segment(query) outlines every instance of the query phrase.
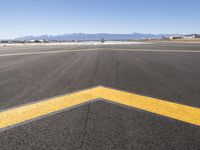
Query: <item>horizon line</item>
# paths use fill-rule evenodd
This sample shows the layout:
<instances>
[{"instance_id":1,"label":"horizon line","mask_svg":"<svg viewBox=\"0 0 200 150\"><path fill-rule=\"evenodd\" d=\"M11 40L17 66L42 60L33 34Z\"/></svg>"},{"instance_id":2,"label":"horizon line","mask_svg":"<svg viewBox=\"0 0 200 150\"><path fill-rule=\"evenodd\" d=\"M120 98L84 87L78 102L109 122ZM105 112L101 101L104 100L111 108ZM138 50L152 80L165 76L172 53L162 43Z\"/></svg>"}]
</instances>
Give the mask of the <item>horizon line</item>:
<instances>
[{"instance_id":1,"label":"horizon line","mask_svg":"<svg viewBox=\"0 0 200 150\"><path fill-rule=\"evenodd\" d=\"M154 35L187 35L200 34L200 33L144 33L140 32L124 33L117 33L101 32L94 33L78 32L70 32L72 33L68 33L52 34L38 34L36 35L32 34L22 35L17 37L9 38L0 38L0 40L12 40L25 37L30 37L30 36L34 37L45 36L50 36L48 37L53 36L67 35L80 34L92 35L105 34L121 35L125 35L140 34L144 34L149 35L147 34Z\"/></svg>"}]
</instances>

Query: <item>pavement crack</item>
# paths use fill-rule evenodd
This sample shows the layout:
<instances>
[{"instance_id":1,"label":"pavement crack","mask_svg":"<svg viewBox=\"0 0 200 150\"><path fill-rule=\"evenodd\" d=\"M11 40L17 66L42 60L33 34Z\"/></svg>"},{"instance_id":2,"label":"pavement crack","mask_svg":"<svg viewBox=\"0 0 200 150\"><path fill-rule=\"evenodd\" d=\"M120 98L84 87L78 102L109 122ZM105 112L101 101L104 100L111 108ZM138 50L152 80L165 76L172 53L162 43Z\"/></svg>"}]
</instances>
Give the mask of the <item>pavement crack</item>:
<instances>
[{"instance_id":1,"label":"pavement crack","mask_svg":"<svg viewBox=\"0 0 200 150\"><path fill-rule=\"evenodd\" d=\"M96 79L99 68L99 62L100 64L99 59L96 59L95 66L96 66L94 72L94 73L91 79L93 86L97 85L96 84ZM96 57L98 57L97 55Z\"/></svg>"},{"instance_id":2,"label":"pavement crack","mask_svg":"<svg viewBox=\"0 0 200 150\"><path fill-rule=\"evenodd\" d=\"M78 149L82 149L86 140L88 139L89 140L88 136L88 132L87 127L88 129L88 123L90 119L91 107L91 103L92 103L91 101L88 105L86 115L86 119L85 117L83 128L83 132L82 137L84 138L81 138L81 143L79 147L78 148Z\"/></svg>"}]
</instances>

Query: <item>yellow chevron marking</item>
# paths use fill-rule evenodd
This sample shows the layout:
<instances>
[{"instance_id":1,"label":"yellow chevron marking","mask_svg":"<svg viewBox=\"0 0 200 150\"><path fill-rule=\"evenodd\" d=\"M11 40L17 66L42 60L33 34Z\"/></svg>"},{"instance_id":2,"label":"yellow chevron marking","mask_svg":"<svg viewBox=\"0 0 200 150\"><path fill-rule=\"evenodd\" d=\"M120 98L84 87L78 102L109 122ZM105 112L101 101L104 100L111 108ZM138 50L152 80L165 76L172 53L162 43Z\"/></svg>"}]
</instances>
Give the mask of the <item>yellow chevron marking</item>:
<instances>
[{"instance_id":1,"label":"yellow chevron marking","mask_svg":"<svg viewBox=\"0 0 200 150\"><path fill-rule=\"evenodd\" d=\"M21 106L1 112L0 113L0 128L2 129L11 126L42 116L68 108L97 99L103 99L117 103L125 105L153 113L171 118L192 124L200 126L200 109L184 105L171 102L153 98L148 97L126 92L108 88L101 86L93 88L74 93L47 100Z\"/></svg>"}]
</instances>

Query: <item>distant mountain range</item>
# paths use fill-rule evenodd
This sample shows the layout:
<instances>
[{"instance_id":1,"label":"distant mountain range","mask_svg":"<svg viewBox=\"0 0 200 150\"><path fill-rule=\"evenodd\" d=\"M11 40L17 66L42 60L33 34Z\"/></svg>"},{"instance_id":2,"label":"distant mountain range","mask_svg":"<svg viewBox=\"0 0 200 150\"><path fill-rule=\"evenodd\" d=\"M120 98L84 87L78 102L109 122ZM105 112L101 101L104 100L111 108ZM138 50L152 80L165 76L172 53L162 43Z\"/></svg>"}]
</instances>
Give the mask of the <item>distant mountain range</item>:
<instances>
[{"instance_id":1,"label":"distant mountain range","mask_svg":"<svg viewBox=\"0 0 200 150\"><path fill-rule=\"evenodd\" d=\"M93 34L77 33L74 33L70 34L54 35L50 35L32 36L28 36L20 37L14 40L43 40L41 39L50 40L67 41L75 40L77 41L81 41L98 40L102 40L100 39L109 40L137 40L141 39L156 38L162 38L163 36L167 37L172 36L183 36L179 34L144 34L140 33L124 34L113 34L103 33Z\"/></svg>"}]
</instances>

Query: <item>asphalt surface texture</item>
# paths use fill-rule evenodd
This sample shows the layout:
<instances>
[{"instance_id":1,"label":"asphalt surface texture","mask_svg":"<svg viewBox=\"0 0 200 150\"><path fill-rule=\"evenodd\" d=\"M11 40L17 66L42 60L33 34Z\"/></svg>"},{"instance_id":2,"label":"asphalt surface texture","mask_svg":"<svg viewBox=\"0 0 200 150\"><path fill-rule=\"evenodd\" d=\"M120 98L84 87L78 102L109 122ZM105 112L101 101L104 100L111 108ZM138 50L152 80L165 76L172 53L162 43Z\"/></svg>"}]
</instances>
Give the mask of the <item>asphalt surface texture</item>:
<instances>
[{"instance_id":1,"label":"asphalt surface texture","mask_svg":"<svg viewBox=\"0 0 200 150\"><path fill-rule=\"evenodd\" d=\"M200 44L137 44L135 45L119 45L63 46L14 46L0 47L0 111L4 111L5 109L15 107L44 99L101 85L146 96L162 99L173 102L199 108L200 106ZM97 101L69 110L64 110L61 112L44 117L0 132L0 149L5 150L16 150L20 149L29 150L47 149L51 150L64 149L84 150L105 149L134 149L138 150L161 149L165 149L196 150L200 149L200 127L140 110L109 103L105 101Z\"/></svg>"}]
</instances>

